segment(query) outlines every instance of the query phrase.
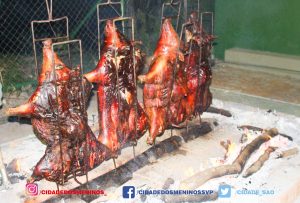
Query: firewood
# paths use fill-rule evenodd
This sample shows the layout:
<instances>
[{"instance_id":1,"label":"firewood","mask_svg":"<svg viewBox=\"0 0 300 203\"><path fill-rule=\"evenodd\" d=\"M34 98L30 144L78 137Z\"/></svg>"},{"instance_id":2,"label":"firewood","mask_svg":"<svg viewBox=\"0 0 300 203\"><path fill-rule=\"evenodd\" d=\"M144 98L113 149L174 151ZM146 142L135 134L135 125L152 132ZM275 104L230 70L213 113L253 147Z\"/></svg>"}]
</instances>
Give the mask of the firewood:
<instances>
[{"instance_id":1,"label":"firewood","mask_svg":"<svg viewBox=\"0 0 300 203\"><path fill-rule=\"evenodd\" d=\"M283 150L277 158L283 158L291 156L299 153L299 151L297 147L294 148L284 151Z\"/></svg>"},{"instance_id":2,"label":"firewood","mask_svg":"<svg viewBox=\"0 0 300 203\"><path fill-rule=\"evenodd\" d=\"M238 129L243 129L247 128L248 130L257 131L263 131L263 129L259 127L248 125L241 125L243 126L238 126ZM281 132L277 133L281 136L286 138L290 140L291 141L293 141L293 138L290 136L283 133L279 133Z\"/></svg>"},{"instance_id":3,"label":"firewood","mask_svg":"<svg viewBox=\"0 0 300 203\"><path fill-rule=\"evenodd\" d=\"M273 147L269 147L265 150L264 154L261 155L257 161L256 161L248 168L243 176L243 177L247 177L250 176L258 171L269 158L271 153L275 151L278 148Z\"/></svg>"},{"instance_id":4,"label":"firewood","mask_svg":"<svg viewBox=\"0 0 300 203\"><path fill-rule=\"evenodd\" d=\"M218 114L222 115L226 117L232 117L232 114L227 110L223 109L219 109L211 106L211 107L208 108L206 112Z\"/></svg>"},{"instance_id":5,"label":"firewood","mask_svg":"<svg viewBox=\"0 0 300 203\"><path fill-rule=\"evenodd\" d=\"M180 188L187 189L194 189L199 187L203 184L207 182L208 180L226 175L234 174L238 174L241 173L247 161L253 152L257 150L262 144L278 134L278 130L276 128L272 128L272 129L266 131L261 135L256 138L243 149L239 155L232 164L215 167L207 169L201 172L199 172L181 182Z\"/></svg>"}]
</instances>

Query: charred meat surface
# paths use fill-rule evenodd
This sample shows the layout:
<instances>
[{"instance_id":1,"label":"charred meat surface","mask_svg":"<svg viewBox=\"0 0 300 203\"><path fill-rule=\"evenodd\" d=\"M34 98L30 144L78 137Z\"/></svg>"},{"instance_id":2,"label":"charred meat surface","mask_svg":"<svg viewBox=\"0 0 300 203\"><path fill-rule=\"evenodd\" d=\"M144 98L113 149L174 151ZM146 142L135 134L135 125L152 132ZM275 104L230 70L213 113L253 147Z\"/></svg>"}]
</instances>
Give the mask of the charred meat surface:
<instances>
[{"instance_id":1,"label":"charred meat surface","mask_svg":"<svg viewBox=\"0 0 300 203\"><path fill-rule=\"evenodd\" d=\"M211 42L213 41L214 37L206 33L202 28L197 18L197 12L192 12L187 23L192 24L185 31L185 39L184 46L183 50L185 54L185 63L186 65L185 70L187 79L188 91L187 97L188 109L187 108L188 117L190 118L195 115L201 115L210 105L212 101L212 95L209 89L211 82L212 78L212 74L209 62L209 58L211 54Z\"/></svg>"},{"instance_id":2,"label":"charred meat surface","mask_svg":"<svg viewBox=\"0 0 300 203\"><path fill-rule=\"evenodd\" d=\"M125 36L116 29L112 21L108 20L105 29L105 34L104 45L101 49L101 57L96 68L85 76L90 82L97 83L98 87L98 104L99 126L99 133L98 140L109 148L113 155L116 155L120 148L129 141L134 141L143 135L147 128L146 115L138 102L137 104L134 70L139 70L143 64L143 59L141 54L137 53L133 53L134 51L133 43L126 39Z\"/></svg>"},{"instance_id":3,"label":"charred meat surface","mask_svg":"<svg viewBox=\"0 0 300 203\"><path fill-rule=\"evenodd\" d=\"M86 166L91 165L98 165L104 160L103 147L99 142L95 142L96 139L87 123L86 106L91 89L91 85L86 79L81 77L79 67L72 70L65 65L51 49L52 41L47 40L43 42L43 63L39 79L38 87L26 104L13 108L8 109L7 114L10 115L27 116L31 117L34 133L47 147L44 155L37 164L29 181L33 182L44 178L50 181L60 183L70 175L79 172L83 173L90 169L89 167L78 166L78 163L85 163ZM94 151L93 159L88 161L84 161L89 155L89 150ZM85 152L86 158L79 154Z\"/></svg>"},{"instance_id":4,"label":"charred meat surface","mask_svg":"<svg viewBox=\"0 0 300 203\"><path fill-rule=\"evenodd\" d=\"M182 78L178 75L180 79L175 80L175 70L179 75L181 72L181 67L177 67L177 58L183 60L183 55L179 50L180 40L171 24L170 19L165 19L162 25L161 34L156 47L150 68L147 74L139 76L139 80L144 83L143 95L145 111L148 117L150 128L149 132L150 134L147 140L147 144L153 144L156 137L162 134L169 124L169 121L176 120L176 116L172 116L172 113L179 113L173 111L169 112L170 106L175 105L173 108L177 105L185 91L184 90L179 83ZM174 89L174 94L172 97L172 89ZM173 98L171 102L171 97Z\"/></svg>"}]
</instances>

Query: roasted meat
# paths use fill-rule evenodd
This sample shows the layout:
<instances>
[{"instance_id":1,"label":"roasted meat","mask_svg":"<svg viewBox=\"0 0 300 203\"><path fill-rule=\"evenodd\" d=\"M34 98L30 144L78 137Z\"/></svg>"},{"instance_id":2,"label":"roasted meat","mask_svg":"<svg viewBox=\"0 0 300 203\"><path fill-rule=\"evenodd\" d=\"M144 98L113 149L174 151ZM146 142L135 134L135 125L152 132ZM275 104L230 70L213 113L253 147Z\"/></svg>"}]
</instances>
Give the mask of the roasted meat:
<instances>
[{"instance_id":1,"label":"roasted meat","mask_svg":"<svg viewBox=\"0 0 300 203\"><path fill-rule=\"evenodd\" d=\"M144 75L140 75L139 78L140 82L145 83L143 91L144 106L149 122L150 133L146 143L153 144L156 137L163 133L166 128L168 127L170 120L175 120L171 114L172 112L178 114L175 110L171 112L169 110L171 105L174 103L176 109L176 105L181 99L183 93L184 95L184 88L182 88L180 83L181 77L179 80L175 80L176 71L179 75L181 72L181 67L177 68L178 60L183 60L183 56L181 52L179 52L179 39L171 24L170 19L165 19L162 25L161 33L148 73ZM174 89L174 94L173 99L171 102L172 89Z\"/></svg>"},{"instance_id":2,"label":"roasted meat","mask_svg":"<svg viewBox=\"0 0 300 203\"><path fill-rule=\"evenodd\" d=\"M8 115L28 116L31 117L34 133L47 147L45 154L38 163L35 168L30 181L31 182L45 178L48 180L61 183L62 177L66 177L75 172L79 169L88 171L88 167L81 167L75 166L80 162L80 153L82 153L82 146L87 149L94 151L93 165L99 165L108 155L104 156L103 151L104 147L100 143L94 144L95 138L87 123L86 105L92 85L85 79L80 77L80 71L78 67L72 70L65 65L51 49L52 44L51 40L45 40L43 50L43 63L37 88L27 103L15 108L10 108L7 112ZM85 143L89 140L93 140L87 144ZM91 164L86 161L87 166ZM82 156L81 160L85 160ZM86 154L87 158L90 155Z\"/></svg>"},{"instance_id":3,"label":"roasted meat","mask_svg":"<svg viewBox=\"0 0 300 203\"><path fill-rule=\"evenodd\" d=\"M91 72L86 74L85 76L90 82L97 83L98 87L98 103L99 125L99 134L98 138L100 142L104 144L116 155L116 153L121 147L121 146L130 141L134 141L143 135L147 128L146 116L141 106L137 103L135 82L134 79L134 64L136 70L139 70L143 60L140 54L133 53L133 44L125 38L125 36L118 31L113 24L113 22L108 20L105 29L105 34L104 45L101 49L101 57L96 68Z\"/></svg>"},{"instance_id":4,"label":"roasted meat","mask_svg":"<svg viewBox=\"0 0 300 203\"><path fill-rule=\"evenodd\" d=\"M185 54L185 65L186 63L185 71L187 79L188 90L187 99L187 109L188 119L195 115L199 115L203 113L210 105L212 101L212 95L209 89L211 82L212 74L209 62L209 58L211 54L211 41L215 38L212 36L207 34L202 28L197 18L197 12L192 12L187 23L191 24L187 28L185 32L185 41L183 51Z\"/></svg>"},{"instance_id":5,"label":"roasted meat","mask_svg":"<svg viewBox=\"0 0 300 203\"><path fill-rule=\"evenodd\" d=\"M67 181L70 175L78 176L83 175L88 171L94 168L102 163L109 155L105 153L108 151L106 147L100 143L98 141L90 129L87 129L86 135L86 139L81 142L75 143L70 142L68 139L64 139L60 142L56 141L51 146L47 146L44 156L41 158L35 167L31 176L28 180L28 182L33 182L38 181L44 178L49 181L56 182L62 184Z\"/></svg>"}]
</instances>

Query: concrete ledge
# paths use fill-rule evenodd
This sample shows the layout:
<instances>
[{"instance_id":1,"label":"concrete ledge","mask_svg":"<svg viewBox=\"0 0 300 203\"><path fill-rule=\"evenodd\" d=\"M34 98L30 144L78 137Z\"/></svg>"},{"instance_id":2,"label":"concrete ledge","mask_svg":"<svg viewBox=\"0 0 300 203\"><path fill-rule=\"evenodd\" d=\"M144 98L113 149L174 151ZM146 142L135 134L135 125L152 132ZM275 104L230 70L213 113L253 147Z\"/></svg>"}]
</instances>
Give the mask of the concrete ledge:
<instances>
[{"instance_id":1,"label":"concrete ledge","mask_svg":"<svg viewBox=\"0 0 300 203\"><path fill-rule=\"evenodd\" d=\"M257 51L238 48L233 48L225 51L225 62L237 64L242 64L247 65L264 67L271 68L288 71L292 71L297 73L300 74L300 57L291 55L281 54L269 52Z\"/></svg>"},{"instance_id":2,"label":"concrete ledge","mask_svg":"<svg viewBox=\"0 0 300 203\"><path fill-rule=\"evenodd\" d=\"M247 94L230 90L228 90L217 88L211 88L212 93L214 98L226 101L228 101L245 104L250 106L257 107L261 109L265 109L267 110L269 109L288 114L294 115L300 117L300 105L272 99Z\"/></svg>"},{"instance_id":3,"label":"concrete ledge","mask_svg":"<svg viewBox=\"0 0 300 203\"><path fill-rule=\"evenodd\" d=\"M300 79L300 72L296 71L287 70L283 69L274 68L258 66L241 64L224 62L218 62L218 64L217 65L225 68L227 67L231 67L245 70L256 71L267 73L269 73L282 76L288 76L292 78L299 79Z\"/></svg>"}]
</instances>

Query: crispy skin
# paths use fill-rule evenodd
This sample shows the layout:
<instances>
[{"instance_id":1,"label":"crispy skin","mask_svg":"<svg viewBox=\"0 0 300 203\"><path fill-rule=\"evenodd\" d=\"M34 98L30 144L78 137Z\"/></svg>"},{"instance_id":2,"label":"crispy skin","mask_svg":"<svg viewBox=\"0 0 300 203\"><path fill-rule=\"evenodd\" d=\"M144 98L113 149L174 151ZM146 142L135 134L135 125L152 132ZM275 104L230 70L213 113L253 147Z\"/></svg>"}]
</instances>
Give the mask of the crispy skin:
<instances>
[{"instance_id":1,"label":"crispy skin","mask_svg":"<svg viewBox=\"0 0 300 203\"><path fill-rule=\"evenodd\" d=\"M31 117L34 133L41 142L47 145L47 147L44 155L36 165L29 182L33 182L44 178L50 181L61 183L63 176L65 180L71 174L80 172L82 174L87 170L99 164L108 156L105 152L105 146L101 145L96 139L87 123L86 106L91 89L91 85L85 78L81 78L79 68L71 70L65 65L51 49L51 40L44 41L43 56L43 63L37 88L26 104L8 110L9 115L27 116ZM87 158L92 154L89 154L90 150L94 156Z\"/></svg>"},{"instance_id":2,"label":"crispy skin","mask_svg":"<svg viewBox=\"0 0 300 203\"><path fill-rule=\"evenodd\" d=\"M140 76L140 80L145 83L143 91L145 111L148 117L150 127L149 132L149 136L147 140L147 144L153 144L157 136L161 135L168 126L173 123L181 123L185 116L183 114L185 108L181 102L186 92L185 82L182 66L176 58L181 56L183 54L179 50L179 45L180 43L177 34L173 28L169 19L163 21L160 38L157 44L149 71L146 75ZM176 71L176 78L173 76ZM173 96L172 93L172 88L173 90ZM178 107L179 111L176 110Z\"/></svg>"},{"instance_id":3,"label":"crispy skin","mask_svg":"<svg viewBox=\"0 0 300 203\"><path fill-rule=\"evenodd\" d=\"M99 125L99 133L98 140L109 148L111 152L115 155L122 146L131 141L134 141L142 136L145 132L147 128L146 115L139 103L135 109L137 100L136 95L136 90L134 78L134 59L135 61L135 68L137 71L141 69L143 59L140 54L133 53L133 44L126 39L113 25L112 21L107 21L105 29L105 36L104 45L101 50L101 57L95 69L85 75L90 82L97 83L98 87L98 103Z\"/></svg>"},{"instance_id":4,"label":"crispy skin","mask_svg":"<svg viewBox=\"0 0 300 203\"><path fill-rule=\"evenodd\" d=\"M192 119L191 118L196 115L201 115L211 105L212 101L212 95L209 89L211 82L212 78L212 74L209 62L208 60L211 54L211 42L214 38L213 36L209 35L203 30L198 21L196 12L191 12L188 22L192 24L186 31L186 39L183 50L185 54L185 62L186 66L185 69L187 80L188 89L187 100L188 106L187 110L188 118Z\"/></svg>"}]
</instances>

